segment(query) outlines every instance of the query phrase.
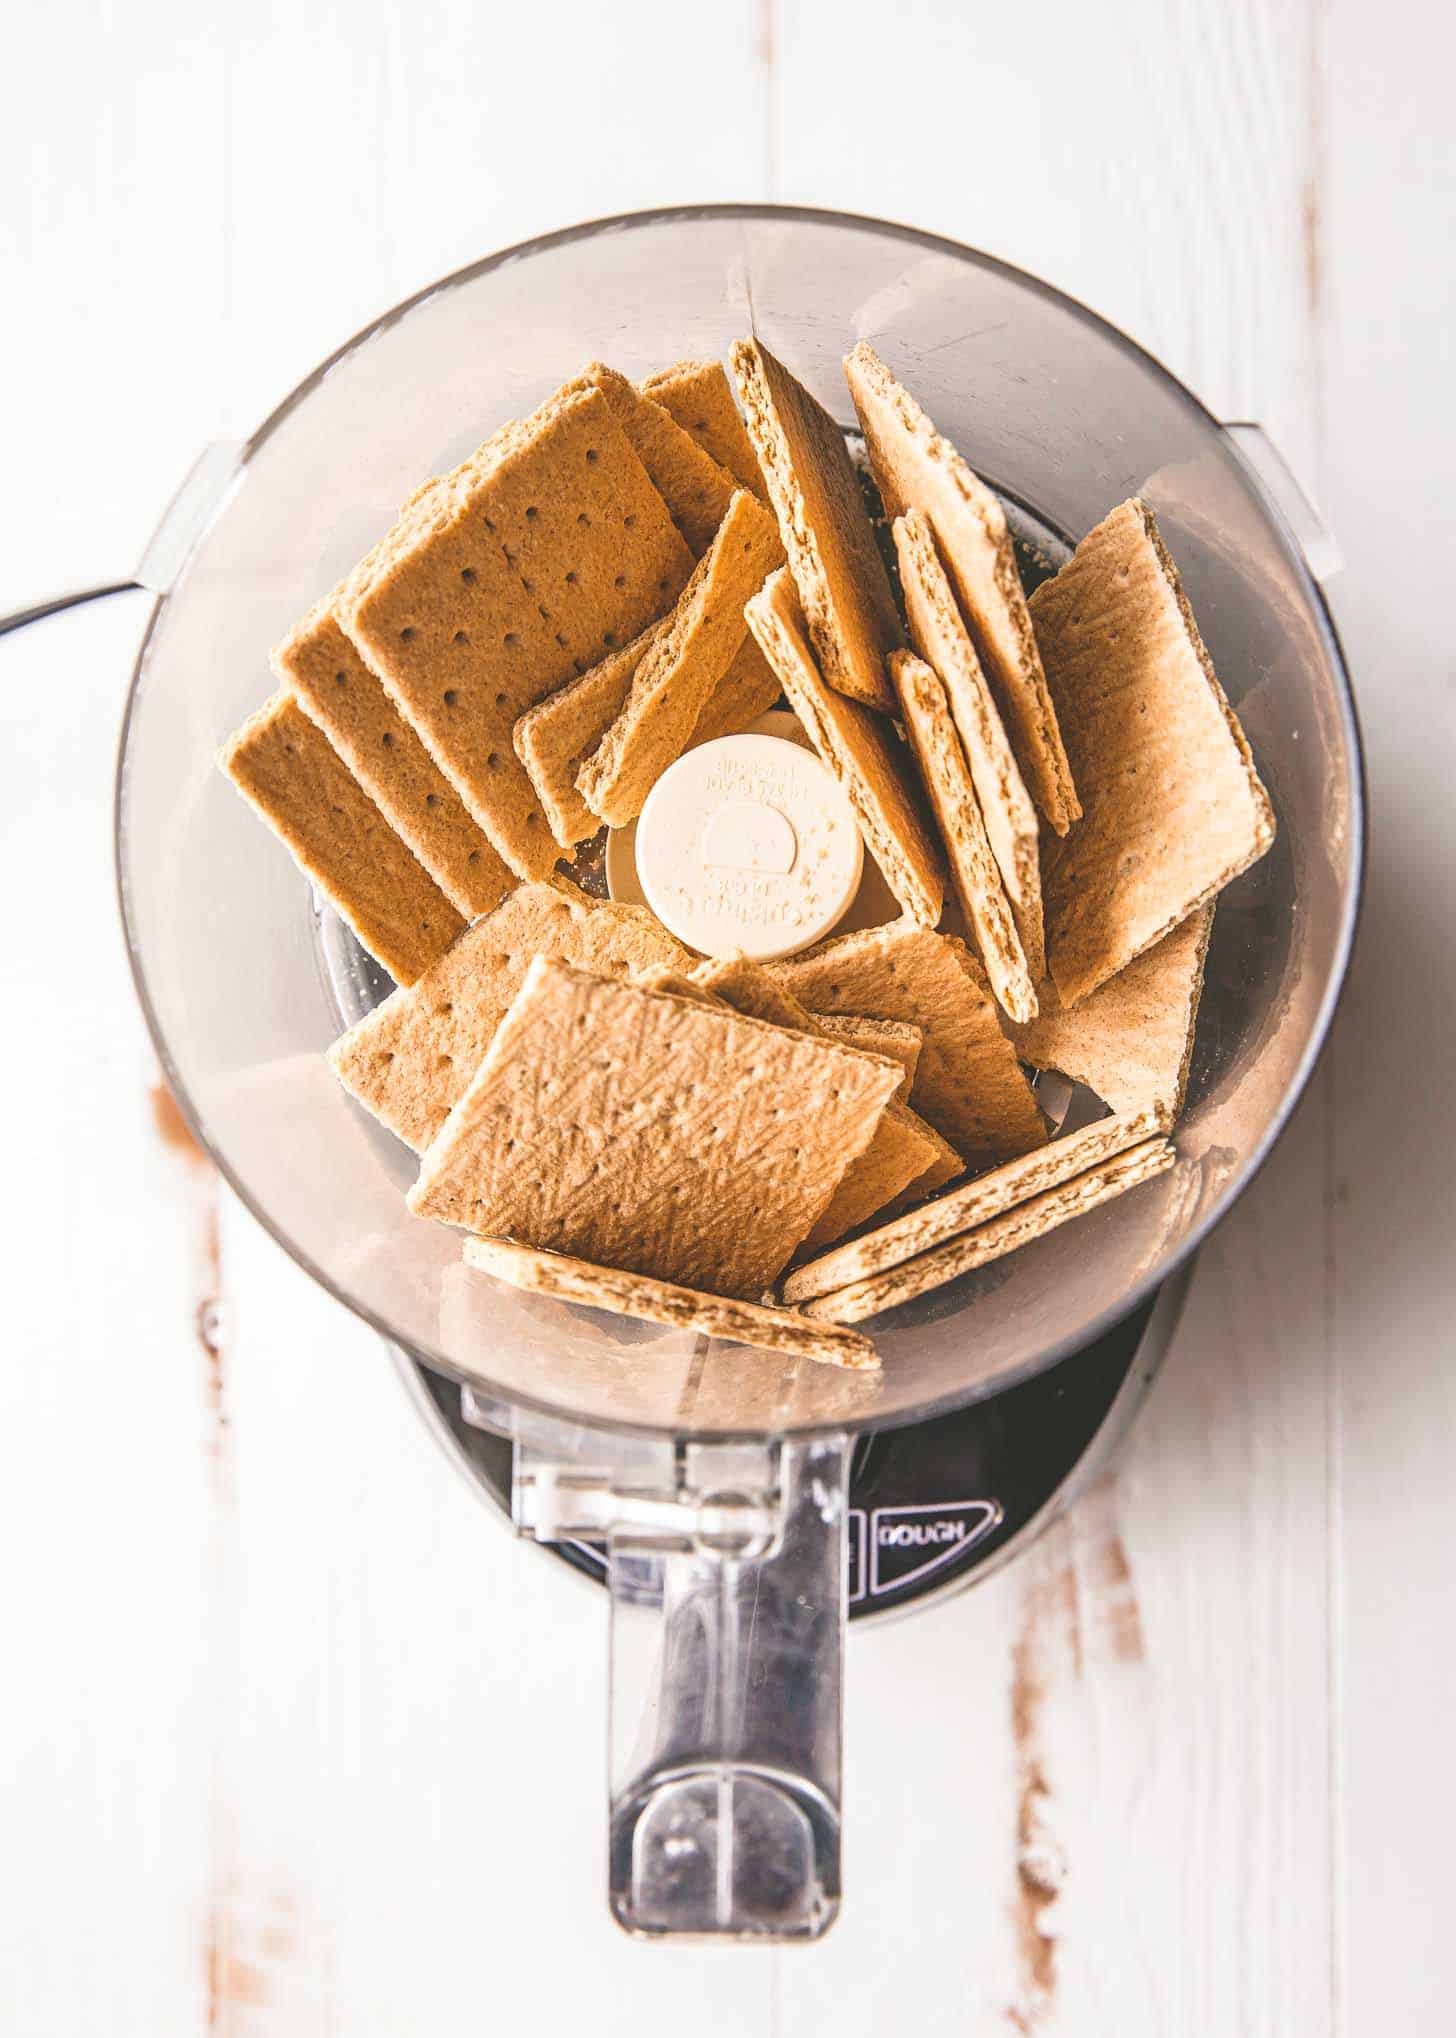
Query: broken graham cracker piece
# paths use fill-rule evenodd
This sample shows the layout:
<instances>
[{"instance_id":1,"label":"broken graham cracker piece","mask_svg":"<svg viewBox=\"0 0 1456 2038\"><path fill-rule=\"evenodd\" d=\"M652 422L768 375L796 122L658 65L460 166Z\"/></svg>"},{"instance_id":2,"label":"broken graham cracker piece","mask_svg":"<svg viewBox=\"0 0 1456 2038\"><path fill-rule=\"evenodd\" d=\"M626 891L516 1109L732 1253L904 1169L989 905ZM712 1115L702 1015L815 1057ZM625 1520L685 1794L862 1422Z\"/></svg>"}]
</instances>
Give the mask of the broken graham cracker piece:
<instances>
[{"instance_id":1,"label":"broken graham cracker piece","mask_svg":"<svg viewBox=\"0 0 1456 2038\"><path fill-rule=\"evenodd\" d=\"M693 968L692 981L745 1012L768 1022L817 1034L897 1062L905 1073L870 1146L841 1182L842 1208L859 1207L853 1223L862 1222L882 1208L893 1208L909 1197L927 1194L965 1172L964 1160L938 1130L906 1103L917 1070L925 1033L909 1023L850 1014L820 1014L805 1007L768 968L745 957L709 958ZM889 1175L907 1168L919 1148L920 1168L914 1173L904 1172L893 1188L888 1186ZM870 1179L886 1184L879 1201L868 1201ZM840 1224L838 1232L823 1230L823 1221L814 1229L828 1239L851 1227L849 1219ZM865 1182L853 1185L850 1178L862 1170ZM819 1242L812 1233L807 1243Z\"/></svg>"},{"instance_id":2,"label":"broken graham cracker piece","mask_svg":"<svg viewBox=\"0 0 1456 2038\"><path fill-rule=\"evenodd\" d=\"M938 672L914 653L892 653L890 664L908 736L939 824L956 893L997 999L1012 1018L1027 1021L1035 1015L1038 997L987 834L982 812L945 686Z\"/></svg>"},{"instance_id":3,"label":"broken graham cracker piece","mask_svg":"<svg viewBox=\"0 0 1456 2038\"><path fill-rule=\"evenodd\" d=\"M842 1174L824 1210L800 1243L800 1249L818 1251L876 1216L936 1164L937 1152L930 1130L912 1111L892 1100L887 1104L869 1146Z\"/></svg>"},{"instance_id":4,"label":"broken graham cracker piece","mask_svg":"<svg viewBox=\"0 0 1456 2038\"><path fill-rule=\"evenodd\" d=\"M940 1167L949 1152L957 1174L962 1165L937 1132L898 1099L905 1085L903 1064L893 1057L886 1057L899 1070L899 1082L866 1148L845 1170L825 1208L803 1242L807 1248L819 1248L868 1220ZM702 995L713 995L744 1014L767 1023L827 1038L842 1038L802 1006L767 970L744 956L707 960L693 969L691 981ZM856 1051L867 1052L860 1041L853 1044Z\"/></svg>"},{"instance_id":5,"label":"broken graham cracker piece","mask_svg":"<svg viewBox=\"0 0 1456 2038\"><path fill-rule=\"evenodd\" d=\"M888 652L904 643L899 615L840 426L795 378L760 342L751 340L734 343L731 360L750 435L761 464L811 639L825 682L836 691L889 714L896 706L884 665Z\"/></svg>"},{"instance_id":6,"label":"broken graham cracker piece","mask_svg":"<svg viewBox=\"0 0 1456 2038\"><path fill-rule=\"evenodd\" d=\"M933 1155L927 1167L910 1181L900 1193L889 1200L880 1211L869 1213L885 1221L914 1206L966 1173L966 1165L960 1154L929 1121L912 1112L916 1124L933 1142Z\"/></svg>"},{"instance_id":7,"label":"broken graham cracker piece","mask_svg":"<svg viewBox=\"0 0 1456 2038\"><path fill-rule=\"evenodd\" d=\"M888 1056L901 1062L906 1074L906 1094L913 1083L924 1038L923 1030L904 1021L836 1013L817 1016L817 1025L820 1030L851 1045Z\"/></svg>"},{"instance_id":8,"label":"broken graham cracker piece","mask_svg":"<svg viewBox=\"0 0 1456 2038\"><path fill-rule=\"evenodd\" d=\"M811 1033L819 1032L818 1020L765 966L744 955L705 959L694 964L689 976L695 985L746 1015L774 1025Z\"/></svg>"},{"instance_id":9,"label":"broken graham cracker piece","mask_svg":"<svg viewBox=\"0 0 1456 2038\"><path fill-rule=\"evenodd\" d=\"M781 1285L786 1298L799 1303L875 1276L887 1269L912 1259L1065 1182L1169 1129L1173 1114L1159 1104L1130 1114L1110 1116L1004 1165L792 1270Z\"/></svg>"},{"instance_id":10,"label":"broken graham cracker piece","mask_svg":"<svg viewBox=\"0 0 1456 2038\"><path fill-rule=\"evenodd\" d=\"M893 531L913 646L942 682L971 777L984 828L1014 921L1017 935L1033 984L1046 974L1037 817L1000 716L941 563L929 519L917 509L896 519Z\"/></svg>"},{"instance_id":11,"label":"broken graham cracker piece","mask_svg":"<svg viewBox=\"0 0 1456 2038\"><path fill-rule=\"evenodd\" d=\"M628 981L641 988L669 993L712 1005L724 1003L693 975L667 965L660 964L634 970L629 973Z\"/></svg>"},{"instance_id":12,"label":"broken graham cracker piece","mask_svg":"<svg viewBox=\"0 0 1456 2038\"><path fill-rule=\"evenodd\" d=\"M732 474L738 483L767 503L768 494L761 467L733 395L727 374L719 360L684 360L644 378L638 386L642 394L668 412L720 466Z\"/></svg>"},{"instance_id":13,"label":"broken graham cracker piece","mask_svg":"<svg viewBox=\"0 0 1456 2038\"><path fill-rule=\"evenodd\" d=\"M889 1217L964 1173L964 1161L937 1130L897 1096L889 1101L869 1148L845 1173L823 1215L803 1241L800 1251L817 1251L873 1219ZM835 1037L821 1020L814 1029L824 1037Z\"/></svg>"},{"instance_id":14,"label":"broken graham cracker piece","mask_svg":"<svg viewBox=\"0 0 1456 2038\"><path fill-rule=\"evenodd\" d=\"M1053 829L1061 835L1080 815L1079 795L1045 677L1002 507L866 341L859 344L845 360L845 372L887 516L893 521L911 508L925 511L1006 724L1024 780Z\"/></svg>"},{"instance_id":15,"label":"broken graham cracker piece","mask_svg":"<svg viewBox=\"0 0 1456 2038\"><path fill-rule=\"evenodd\" d=\"M771 973L812 1013L840 1011L903 1019L924 1029L925 1040L910 1097L911 1105L949 1140L968 1166L985 1168L1046 1144L1047 1128L1013 1046L1001 1030L993 999L980 966L963 943L903 919L880 927L832 937L801 955L773 964Z\"/></svg>"},{"instance_id":16,"label":"broken graham cracker piece","mask_svg":"<svg viewBox=\"0 0 1456 2038\"><path fill-rule=\"evenodd\" d=\"M865 1147L900 1076L897 1067L814 1037L763 1024L727 1008L589 974L557 960L534 960L480 1067L427 1152L407 1202L416 1214L720 1294L756 1298L768 1287L826 1204L839 1177Z\"/></svg>"},{"instance_id":17,"label":"broken graham cracker piece","mask_svg":"<svg viewBox=\"0 0 1456 2038\"><path fill-rule=\"evenodd\" d=\"M994 1261L1161 1174L1173 1165L1176 1153L1167 1139L1154 1138L1121 1154L979 1226L886 1271L835 1290L805 1304L805 1313L817 1319L849 1324L875 1316Z\"/></svg>"},{"instance_id":18,"label":"broken graham cracker piece","mask_svg":"<svg viewBox=\"0 0 1456 2038\"><path fill-rule=\"evenodd\" d=\"M549 876L561 849L512 744L513 725L528 708L632 638L670 607L692 571L692 556L600 390L593 388L556 395L525 421L505 429L434 490L427 492L341 590L337 612L347 634L506 862L523 876Z\"/></svg>"},{"instance_id":19,"label":"broken graham cracker piece","mask_svg":"<svg viewBox=\"0 0 1456 2038\"><path fill-rule=\"evenodd\" d=\"M531 780L556 839L570 846L592 838L603 824L577 790L576 777L626 703L636 669L666 622L661 620L529 710L513 726L513 745Z\"/></svg>"},{"instance_id":20,"label":"broken graham cracker piece","mask_svg":"<svg viewBox=\"0 0 1456 2038\"><path fill-rule=\"evenodd\" d=\"M589 365L575 386L593 385L600 389L695 557L700 557L714 539L738 484L728 472L664 409L616 371L597 361Z\"/></svg>"},{"instance_id":21,"label":"broken graham cracker piece","mask_svg":"<svg viewBox=\"0 0 1456 2038\"><path fill-rule=\"evenodd\" d=\"M858 1370L877 1370L880 1361L872 1343L862 1335L839 1326L816 1324L797 1312L711 1294L561 1254L499 1240L471 1237L464 1242L463 1257L470 1266L526 1291L756 1349Z\"/></svg>"},{"instance_id":22,"label":"broken graham cracker piece","mask_svg":"<svg viewBox=\"0 0 1456 2038\"><path fill-rule=\"evenodd\" d=\"M577 790L576 777L628 700L633 676L652 641L668 626L665 619L524 714L514 726L513 742L539 797L550 826L559 841L574 844L591 838L603 824ZM742 644L700 711L687 747L746 729L777 702L781 689L752 636L745 632Z\"/></svg>"},{"instance_id":23,"label":"broken graham cracker piece","mask_svg":"<svg viewBox=\"0 0 1456 2038\"><path fill-rule=\"evenodd\" d=\"M383 816L459 912L468 919L493 907L516 880L496 851L339 626L330 596L316 606L272 653L273 670L304 712L321 730Z\"/></svg>"},{"instance_id":24,"label":"broken graham cracker piece","mask_svg":"<svg viewBox=\"0 0 1456 2038\"><path fill-rule=\"evenodd\" d=\"M287 693L275 695L237 731L219 755L219 765L287 847L302 872L326 896L363 945L402 986L412 984L447 948L466 923L355 779L328 740Z\"/></svg>"},{"instance_id":25,"label":"broken graham cracker piece","mask_svg":"<svg viewBox=\"0 0 1456 2038\"><path fill-rule=\"evenodd\" d=\"M694 958L645 908L592 900L545 883L522 884L495 909L472 924L408 992L397 992L336 1041L329 1051L330 1063L343 1086L404 1143L420 1152L432 1142L484 1057L499 1023L518 992L532 960L539 955L557 957L602 975L626 975L635 969L659 965L687 969Z\"/></svg>"},{"instance_id":26,"label":"broken graham cracker piece","mask_svg":"<svg viewBox=\"0 0 1456 2038\"><path fill-rule=\"evenodd\" d=\"M810 1248L831 1241L879 1212L893 1210L908 1200L928 1193L964 1172L964 1160L934 1127L902 1101L913 1079L924 1037L920 1029L900 1022L875 1020L856 1015L823 1015L811 1012L766 968L744 956L705 960L692 971L692 980L746 1013L772 1023L841 1040L864 1051L884 1054L901 1065L907 1077L888 1105L869 1147L842 1179L831 1204L804 1243ZM911 1054L905 1054L906 1036L914 1043Z\"/></svg>"},{"instance_id":27,"label":"broken graham cracker piece","mask_svg":"<svg viewBox=\"0 0 1456 2038\"><path fill-rule=\"evenodd\" d=\"M1072 1008L1174 929L1266 851L1275 837L1274 815L1239 723L1217 678L1150 508L1135 498L1116 509L1081 542L1071 560L1033 596L1032 612L1085 813L1081 826L1049 850L1044 871L1049 971L1063 1007Z\"/></svg>"},{"instance_id":28,"label":"broken graham cracker piece","mask_svg":"<svg viewBox=\"0 0 1456 2038\"><path fill-rule=\"evenodd\" d=\"M901 1022L844 1014L811 1014L808 1019L817 1032L898 1060L906 1071L906 1082L887 1108L881 1129L888 1123L905 1121L925 1152L924 1164L901 1185L873 1203L865 1196L854 1215L831 1232L823 1219L804 1244L812 1249L875 1217L886 1218L930 1195L965 1173L965 1160L938 1129L905 1102L913 1085L924 1037L922 1030ZM854 1206L846 1193L839 1214ZM906 1035L914 1042L906 1053Z\"/></svg>"},{"instance_id":29,"label":"broken graham cracker piece","mask_svg":"<svg viewBox=\"0 0 1456 2038\"><path fill-rule=\"evenodd\" d=\"M688 747L750 729L753 723L775 706L783 692L777 675L767 662L755 638L745 629L743 643L701 710Z\"/></svg>"},{"instance_id":30,"label":"broken graham cracker piece","mask_svg":"<svg viewBox=\"0 0 1456 2038\"><path fill-rule=\"evenodd\" d=\"M908 761L889 722L825 685L804 634L802 618L789 574L781 567L745 606L749 625L816 751L848 796L864 840L902 909L925 926L935 926L944 904L944 865Z\"/></svg>"},{"instance_id":31,"label":"broken graham cracker piece","mask_svg":"<svg viewBox=\"0 0 1456 2038\"><path fill-rule=\"evenodd\" d=\"M1125 968L1067 1011L1061 1008L1053 985L1043 985L1039 1015L1029 1026L1012 1029L1023 1059L1039 1068L1053 1069L1087 1086L1115 1111L1124 1112L1161 1102L1175 1117L1183 1106L1214 909L1211 901Z\"/></svg>"},{"instance_id":32,"label":"broken graham cracker piece","mask_svg":"<svg viewBox=\"0 0 1456 2038\"><path fill-rule=\"evenodd\" d=\"M779 558L778 537L768 513L748 491L738 490L713 541L689 580L665 629L652 640L634 672L626 703L578 774L577 785L588 806L611 826L622 826L637 816L658 777L687 747L703 709L735 658L744 636L743 606Z\"/></svg>"}]
</instances>

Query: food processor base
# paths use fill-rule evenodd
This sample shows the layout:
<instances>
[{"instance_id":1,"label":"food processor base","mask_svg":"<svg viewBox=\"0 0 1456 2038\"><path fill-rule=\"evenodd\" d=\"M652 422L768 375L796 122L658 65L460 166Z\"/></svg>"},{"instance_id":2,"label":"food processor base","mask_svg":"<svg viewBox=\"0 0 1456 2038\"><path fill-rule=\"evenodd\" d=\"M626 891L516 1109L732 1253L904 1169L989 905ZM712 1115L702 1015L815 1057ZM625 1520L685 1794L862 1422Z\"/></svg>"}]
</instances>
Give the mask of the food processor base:
<instances>
[{"instance_id":1,"label":"food processor base","mask_svg":"<svg viewBox=\"0 0 1456 2038\"><path fill-rule=\"evenodd\" d=\"M998 1569L1050 1525L1107 1466L1135 1418L1172 1340L1191 1274L1191 1264L1160 1289L1155 1298L1093 1344L1023 1384L923 1422L860 1435L852 1461L848 1523L849 1611L852 1621L883 1618L960 1589ZM504 1522L510 1520L514 1444L478 1420L472 1392L392 1344L391 1352L415 1404L452 1459ZM587 1541L565 1540L540 1546L598 1583L606 1583L605 1549Z\"/></svg>"}]
</instances>

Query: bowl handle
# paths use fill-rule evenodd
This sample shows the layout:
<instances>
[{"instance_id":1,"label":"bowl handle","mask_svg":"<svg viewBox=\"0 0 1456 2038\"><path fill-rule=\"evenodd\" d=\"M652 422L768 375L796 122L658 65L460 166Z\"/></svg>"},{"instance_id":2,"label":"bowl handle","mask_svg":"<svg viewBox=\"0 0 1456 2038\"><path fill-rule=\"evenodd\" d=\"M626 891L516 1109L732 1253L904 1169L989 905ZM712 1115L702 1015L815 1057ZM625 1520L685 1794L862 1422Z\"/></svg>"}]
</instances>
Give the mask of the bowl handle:
<instances>
[{"instance_id":1,"label":"bowl handle","mask_svg":"<svg viewBox=\"0 0 1456 2038\"><path fill-rule=\"evenodd\" d=\"M850 1439L841 1434L804 1441L655 1445L578 1432L572 1454L517 1443L515 1486L516 1525L541 1540L583 1537L606 1540L611 1601L609 1901L616 1920L633 1934L711 1936L762 1941L816 1939L831 1925L839 1907L843 1639L846 1620L846 1502Z\"/></svg>"},{"instance_id":2,"label":"bowl handle","mask_svg":"<svg viewBox=\"0 0 1456 2038\"><path fill-rule=\"evenodd\" d=\"M62 592L31 604L25 608L0 617L0 637L67 610L116 594L138 591L141 583L133 579Z\"/></svg>"},{"instance_id":3,"label":"bowl handle","mask_svg":"<svg viewBox=\"0 0 1456 2038\"><path fill-rule=\"evenodd\" d=\"M132 576L55 594L0 617L0 637L66 610L113 595L145 589L159 595L168 592L190 551L230 493L243 469L244 449L233 442L213 442L205 446L174 495Z\"/></svg>"}]
</instances>

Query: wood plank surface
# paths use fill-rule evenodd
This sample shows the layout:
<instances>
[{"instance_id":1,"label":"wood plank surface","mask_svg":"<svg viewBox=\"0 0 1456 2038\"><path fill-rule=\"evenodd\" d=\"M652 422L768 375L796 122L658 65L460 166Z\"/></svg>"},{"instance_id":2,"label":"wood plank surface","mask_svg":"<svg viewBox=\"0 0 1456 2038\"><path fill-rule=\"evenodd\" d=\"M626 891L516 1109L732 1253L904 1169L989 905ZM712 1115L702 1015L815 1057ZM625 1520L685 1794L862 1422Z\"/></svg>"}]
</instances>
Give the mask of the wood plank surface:
<instances>
[{"instance_id":1,"label":"wood plank surface","mask_svg":"<svg viewBox=\"0 0 1456 2038\"><path fill-rule=\"evenodd\" d=\"M855 0L740 0L694 22L661 0L483 13L456 0L119 11L89 0L25 15L0 151L8 305L0 396L14 512L0 554L0 610L85 577L125 573L199 446L248 431L317 360L393 301L464 261L552 225L649 203L760 195L897 216L988 248L1081 296L1159 354L1221 415L1259 417L1325 506L1350 563L1332 593L1364 712L1377 843L1355 976L1330 1054L1271 1164L1205 1251L1166 1370L1115 1470L1029 1555L938 1610L852 1636L848 1661L846 1910L812 1952L634 1947L607 1920L603 1889L605 1609L599 1594L508 1535L436 1451L376 1339L315 1289L216 1184L161 1094L116 930L108 838L115 717L146 609L135 596L1 642L7 1047L18 1158L3 1197L13 1320L0 1386L0 1512L8 1647L0 1704L0 2029L33 2038L461 2034L528 2017L611 2032L1047 2033L1056 2038L1262 2038L1443 2028L1456 1977L1444 1909L1453 1790L1449 1550L1456 1525L1452 1101L1427 1043L1456 1003L1452 662L1439 586L1456 537L1440 429L1450 414L1453 21L1421 0L1243 0L997 10L912 0L891 15Z\"/></svg>"}]
</instances>

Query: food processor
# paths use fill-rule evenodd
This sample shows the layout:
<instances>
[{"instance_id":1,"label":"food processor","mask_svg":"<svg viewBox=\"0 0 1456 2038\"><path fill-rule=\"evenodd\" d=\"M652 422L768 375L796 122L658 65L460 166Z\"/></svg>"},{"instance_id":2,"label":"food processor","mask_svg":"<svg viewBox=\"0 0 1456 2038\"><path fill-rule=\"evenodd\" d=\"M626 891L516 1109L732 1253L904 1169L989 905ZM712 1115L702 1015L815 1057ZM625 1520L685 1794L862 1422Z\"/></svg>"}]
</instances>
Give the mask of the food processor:
<instances>
[{"instance_id":1,"label":"food processor","mask_svg":"<svg viewBox=\"0 0 1456 2038\"><path fill-rule=\"evenodd\" d=\"M136 578L157 596L127 702L115 815L120 898L137 987L167 1076L197 1135L236 1192L288 1253L389 1342L413 1396L459 1464L518 1530L607 1586L612 1613L607 1881L613 1915L633 1933L809 1940L826 1930L840 1904L841 1686L845 1622L921 1606L1006 1559L1094 1474L1130 1421L1172 1333L1195 1248L1254 1175L1295 1105L1328 1028L1350 951L1362 868L1362 792L1354 705L1319 583L1337 564L1332 545L1262 432L1220 422L1132 341L1040 281L945 240L872 220L785 208L718 205L610 219L533 241L467 268L386 314L322 365L243 445L209 449L172 507ZM1113 1203L873 1322L884 1371L854 1375L517 1292L463 1265L459 1235L405 1210L415 1162L333 1080L323 1050L392 987L214 768L219 744L269 693L268 650L386 529L407 495L593 358L638 378L682 357L715 356L752 330L853 430L841 357L869 338L1005 504L1028 581L1048 573L1111 506L1136 493L1151 503L1278 814L1275 848L1219 899L1176 1166ZM1087 1107L1063 1084L1056 1109Z\"/></svg>"}]
</instances>

